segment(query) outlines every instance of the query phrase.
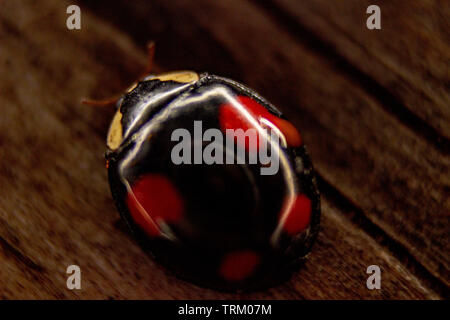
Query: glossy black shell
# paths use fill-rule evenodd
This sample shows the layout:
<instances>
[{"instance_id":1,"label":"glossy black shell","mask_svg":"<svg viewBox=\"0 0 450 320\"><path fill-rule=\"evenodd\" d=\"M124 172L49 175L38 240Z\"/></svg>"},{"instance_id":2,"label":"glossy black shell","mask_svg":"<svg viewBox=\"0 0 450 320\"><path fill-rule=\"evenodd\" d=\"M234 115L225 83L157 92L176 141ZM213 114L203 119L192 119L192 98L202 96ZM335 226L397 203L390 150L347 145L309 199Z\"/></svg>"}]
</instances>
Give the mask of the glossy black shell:
<instances>
[{"instance_id":1,"label":"glossy black shell","mask_svg":"<svg viewBox=\"0 0 450 320\"><path fill-rule=\"evenodd\" d=\"M309 252L319 230L320 212L320 198L310 158L304 146L281 148L283 153L289 161L288 165L280 170L291 171L296 190L307 196L311 201L311 220L307 229L295 235L282 233L273 242L273 231L279 222L276 213L281 209L286 191L285 175L264 176L258 175L254 166L240 165L174 165L171 161L169 152L173 146L169 134L179 127L190 127L195 120L202 120L205 127L220 128L217 110L227 102L228 95L249 97L267 109L273 115L283 118L280 111L254 91L235 81L208 74L201 74L197 81L186 83L159 80L150 78L138 83L135 88L123 96L118 103L122 136L120 144L115 150L108 148L106 155L111 192L121 216L143 248L153 255L157 261L180 277L200 285L226 291L254 290L274 285L289 277ZM149 173L164 174L176 186L183 198L186 213L180 223L163 225L173 237L150 237L133 219L126 199L130 189L126 184L132 185L140 176ZM248 278L237 281L229 281L218 276L218 269L225 254L241 249L251 249L259 254L259 264Z\"/></svg>"}]
</instances>

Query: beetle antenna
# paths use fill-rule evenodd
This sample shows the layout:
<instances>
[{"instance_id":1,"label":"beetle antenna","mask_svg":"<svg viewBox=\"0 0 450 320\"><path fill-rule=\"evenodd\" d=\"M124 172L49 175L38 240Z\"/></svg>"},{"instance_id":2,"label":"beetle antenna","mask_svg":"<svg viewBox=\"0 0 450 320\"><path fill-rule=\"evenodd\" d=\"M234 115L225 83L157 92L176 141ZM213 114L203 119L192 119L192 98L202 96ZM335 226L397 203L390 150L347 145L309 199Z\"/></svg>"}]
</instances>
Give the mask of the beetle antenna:
<instances>
[{"instance_id":1,"label":"beetle antenna","mask_svg":"<svg viewBox=\"0 0 450 320\"><path fill-rule=\"evenodd\" d=\"M147 44L148 59L147 57L147 65L145 70L146 74L148 74L152 71L153 67L154 58L155 54L155 43L152 41Z\"/></svg>"},{"instance_id":2,"label":"beetle antenna","mask_svg":"<svg viewBox=\"0 0 450 320\"><path fill-rule=\"evenodd\" d=\"M114 106L117 102L120 99L116 96L106 99L98 100L86 99L82 99L82 104L97 107L107 107Z\"/></svg>"},{"instance_id":3,"label":"beetle antenna","mask_svg":"<svg viewBox=\"0 0 450 320\"><path fill-rule=\"evenodd\" d=\"M120 98L121 97L114 96L113 97L105 99L99 100L90 99L86 98L81 100L82 104L97 107L109 107L115 105ZM148 75L152 70L153 69L153 65L155 53L155 45L154 41L152 41L147 44L147 49L148 55L147 60L147 64L145 68L145 72L143 76L141 78ZM2 0L0 0L1 3Z\"/></svg>"}]
</instances>

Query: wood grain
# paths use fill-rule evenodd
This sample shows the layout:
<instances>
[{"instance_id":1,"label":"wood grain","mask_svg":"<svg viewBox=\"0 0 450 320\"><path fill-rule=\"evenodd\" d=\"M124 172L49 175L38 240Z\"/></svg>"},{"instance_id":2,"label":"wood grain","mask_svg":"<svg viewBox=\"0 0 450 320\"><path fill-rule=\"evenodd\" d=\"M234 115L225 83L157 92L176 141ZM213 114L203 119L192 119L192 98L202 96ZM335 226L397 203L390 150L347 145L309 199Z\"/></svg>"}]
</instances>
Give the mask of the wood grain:
<instances>
[{"instance_id":1,"label":"wood grain","mask_svg":"<svg viewBox=\"0 0 450 320\"><path fill-rule=\"evenodd\" d=\"M375 2L367 0L325 1L327 0L308 1L274 0L276 4L287 14L299 23L298 28L305 28L313 32L315 36L328 43L330 51L341 56L363 73L356 72L355 80L364 82L368 76L376 82L366 81L369 86L367 90L380 94L375 85L380 84L387 92L383 97L391 103L392 112L404 118L411 117L408 111L419 118L414 121L419 134L427 134L426 130L432 130L434 139L441 137L442 147L449 151L450 135L450 93L449 89L450 45L450 26L448 19L450 12L450 3L446 1L435 1L431 0L417 1L398 0L377 2L381 9L382 29L378 31L371 31L364 27L367 17L366 8ZM423 124L420 129L418 123Z\"/></svg>"},{"instance_id":2,"label":"wood grain","mask_svg":"<svg viewBox=\"0 0 450 320\"><path fill-rule=\"evenodd\" d=\"M450 158L387 111L377 98L369 94L345 74L335 68L334 63L303 42L270 13L251 2L235 1L220 2L198 1L194 11L190 2L181 0L168 3L164 1L153 1L151 6L144 6L140 0L129 6L119 3L106 13L99 10L106 3L96 2L92 9L132 35L138 43L143 43L148 36L152 37L165 32L158 42L164 49L163 60L173 61L171 68L183 68L183 63L202 71L202 61L226 61L211 67L211 72L221 71L221 65L234 64L226 73L257 89L279 106L300 127L311 152L317 169L324 180L362 211L369 221L381 229L439 281L449 284L449 245L450 179L449 172ZM202 45L224 48L229 57L203 50ZM175 29L178 24L182 29L189 23L189 33ZM135 18L135 23L131 25L125 22ZM114 19L114 11L122 13ZM204 38L215 40L212 44L209 39L204 45ZM196 52L195 58L191 58L191 52ZM165 30L162 25L171 27Z\"/></svg>"},{"instance_id":3,"label":"wood grain","mask_svg":"<svg viewBox=\"0 0 450 320\"><path fill-rule=\"evenodd\" d=\"M365 230L354 216L361 214L377 224L394 240L402 244L414 258L440 281L448 281L448 245L447 236L448 216L440 209L448 207L448 176L441 174L449 167L448 159L379 107L377 102L280 28L254 4L234 1L221 2L197 1L195 5L187 1L155 1L147 7L142 1L109 4L110 10L102 15L96 9L102 2L87 7L82 1L83 26L81 31L68 31L65 26L67 1L7 1L0 2L0 103L2 110L0 121L0 262L0 299L32 298L99 299L201 299L205 298L266 299L353 299L439 299L445 294L441 287L400 259L397 252ZM245 294L227 294L201 288L179 280L161 268L137 246L120 221L109 192L103 157L105 146L104 135L113 111L86 108L79 103L82 97L105 97L122 90L139 74L145 63L144 51L135 44L141 45L159 33L157 61L162 69L191 68L210 71L236 78L254 86L276 103L299 125L324 183L336 189L357 206L342 206L330 191L324 194L322 230L308 262L290 281L270 290ZM382 290L369 291L366 287L366 267L373 264L381 265L383 275ZM82 268L83 290L70 291L66 287L66 266L76 264ZM126 23L106 17L119 13ZM410 211L417 211L412 220Z\"/></svg>"}]
</instances>

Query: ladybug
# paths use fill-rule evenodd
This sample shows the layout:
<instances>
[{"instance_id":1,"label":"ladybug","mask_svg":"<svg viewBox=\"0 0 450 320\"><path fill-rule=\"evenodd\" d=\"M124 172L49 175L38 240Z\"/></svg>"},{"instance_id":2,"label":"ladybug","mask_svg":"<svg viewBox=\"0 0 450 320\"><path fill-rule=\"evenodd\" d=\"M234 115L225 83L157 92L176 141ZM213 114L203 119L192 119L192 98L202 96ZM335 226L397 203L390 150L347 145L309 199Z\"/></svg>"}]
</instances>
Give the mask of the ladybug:
<instances>
[{"instance_id":1,"label":"ladybug","mask_svg":"<svg viewBox=\"0 0 450 320\"><path fill-rule=\"evenodd\" d=\"M121 216L137 240L158 262L181 278L202 286L225 291L245 291L267 288L289 278L309 252L319 230L320 210L320 199L311 161L298 130L282 114L275 106L251 89L233 80L206 73L199 74L192 71L178 71L144 77L117 100L115 113L108 132L106 158L109 183L113 198Z\"/></svg>"}]
</instances>

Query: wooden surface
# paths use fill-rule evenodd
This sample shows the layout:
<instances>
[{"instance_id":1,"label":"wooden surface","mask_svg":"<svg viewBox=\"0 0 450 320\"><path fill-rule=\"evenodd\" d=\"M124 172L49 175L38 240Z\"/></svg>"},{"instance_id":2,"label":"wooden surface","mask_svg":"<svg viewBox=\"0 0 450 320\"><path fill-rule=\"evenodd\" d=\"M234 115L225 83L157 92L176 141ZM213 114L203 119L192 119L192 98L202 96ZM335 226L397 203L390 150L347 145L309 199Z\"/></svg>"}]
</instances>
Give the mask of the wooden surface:
<instances>
[{"instance_id":1,"label":"wooden surface","mask_svg":"<svg viewBox=\"0 0 450 320\"><path fill-rule=\"evenodd\" d=\"M82 30L69 32L66 27L66 7L73 2L50 0L2 0L0 7L0 298L5 299L95 299L201 299L205 298L318 299L436 299L449 298L450 135L449 26L450 6L448 1L379 1L382 9L382 31L370 31L365 27L366 9L372 1L360 0L326 1L322 0L295 1L291 0L256 1L232 0L77 1L82 11ZM236 79L254 88L278 106L300 129L317 170L322 196L323 219L318 240L306 265L287 282L269 290L244 294L227 294L198 287L180 280L161 268L137 246L120 220L111 198L104 166L105 135L113 110L101 110L80 105L81 97L106 97L123 90L141 73L146 61L144 46L150 40L156 40L156 70L189 69L207 71ZM80 265L82 272L82 290L66 289L66 267L72 264ZM382 269L382 290L368 290L366 268L374 263Z\"/></svg>"}]
</instances>

